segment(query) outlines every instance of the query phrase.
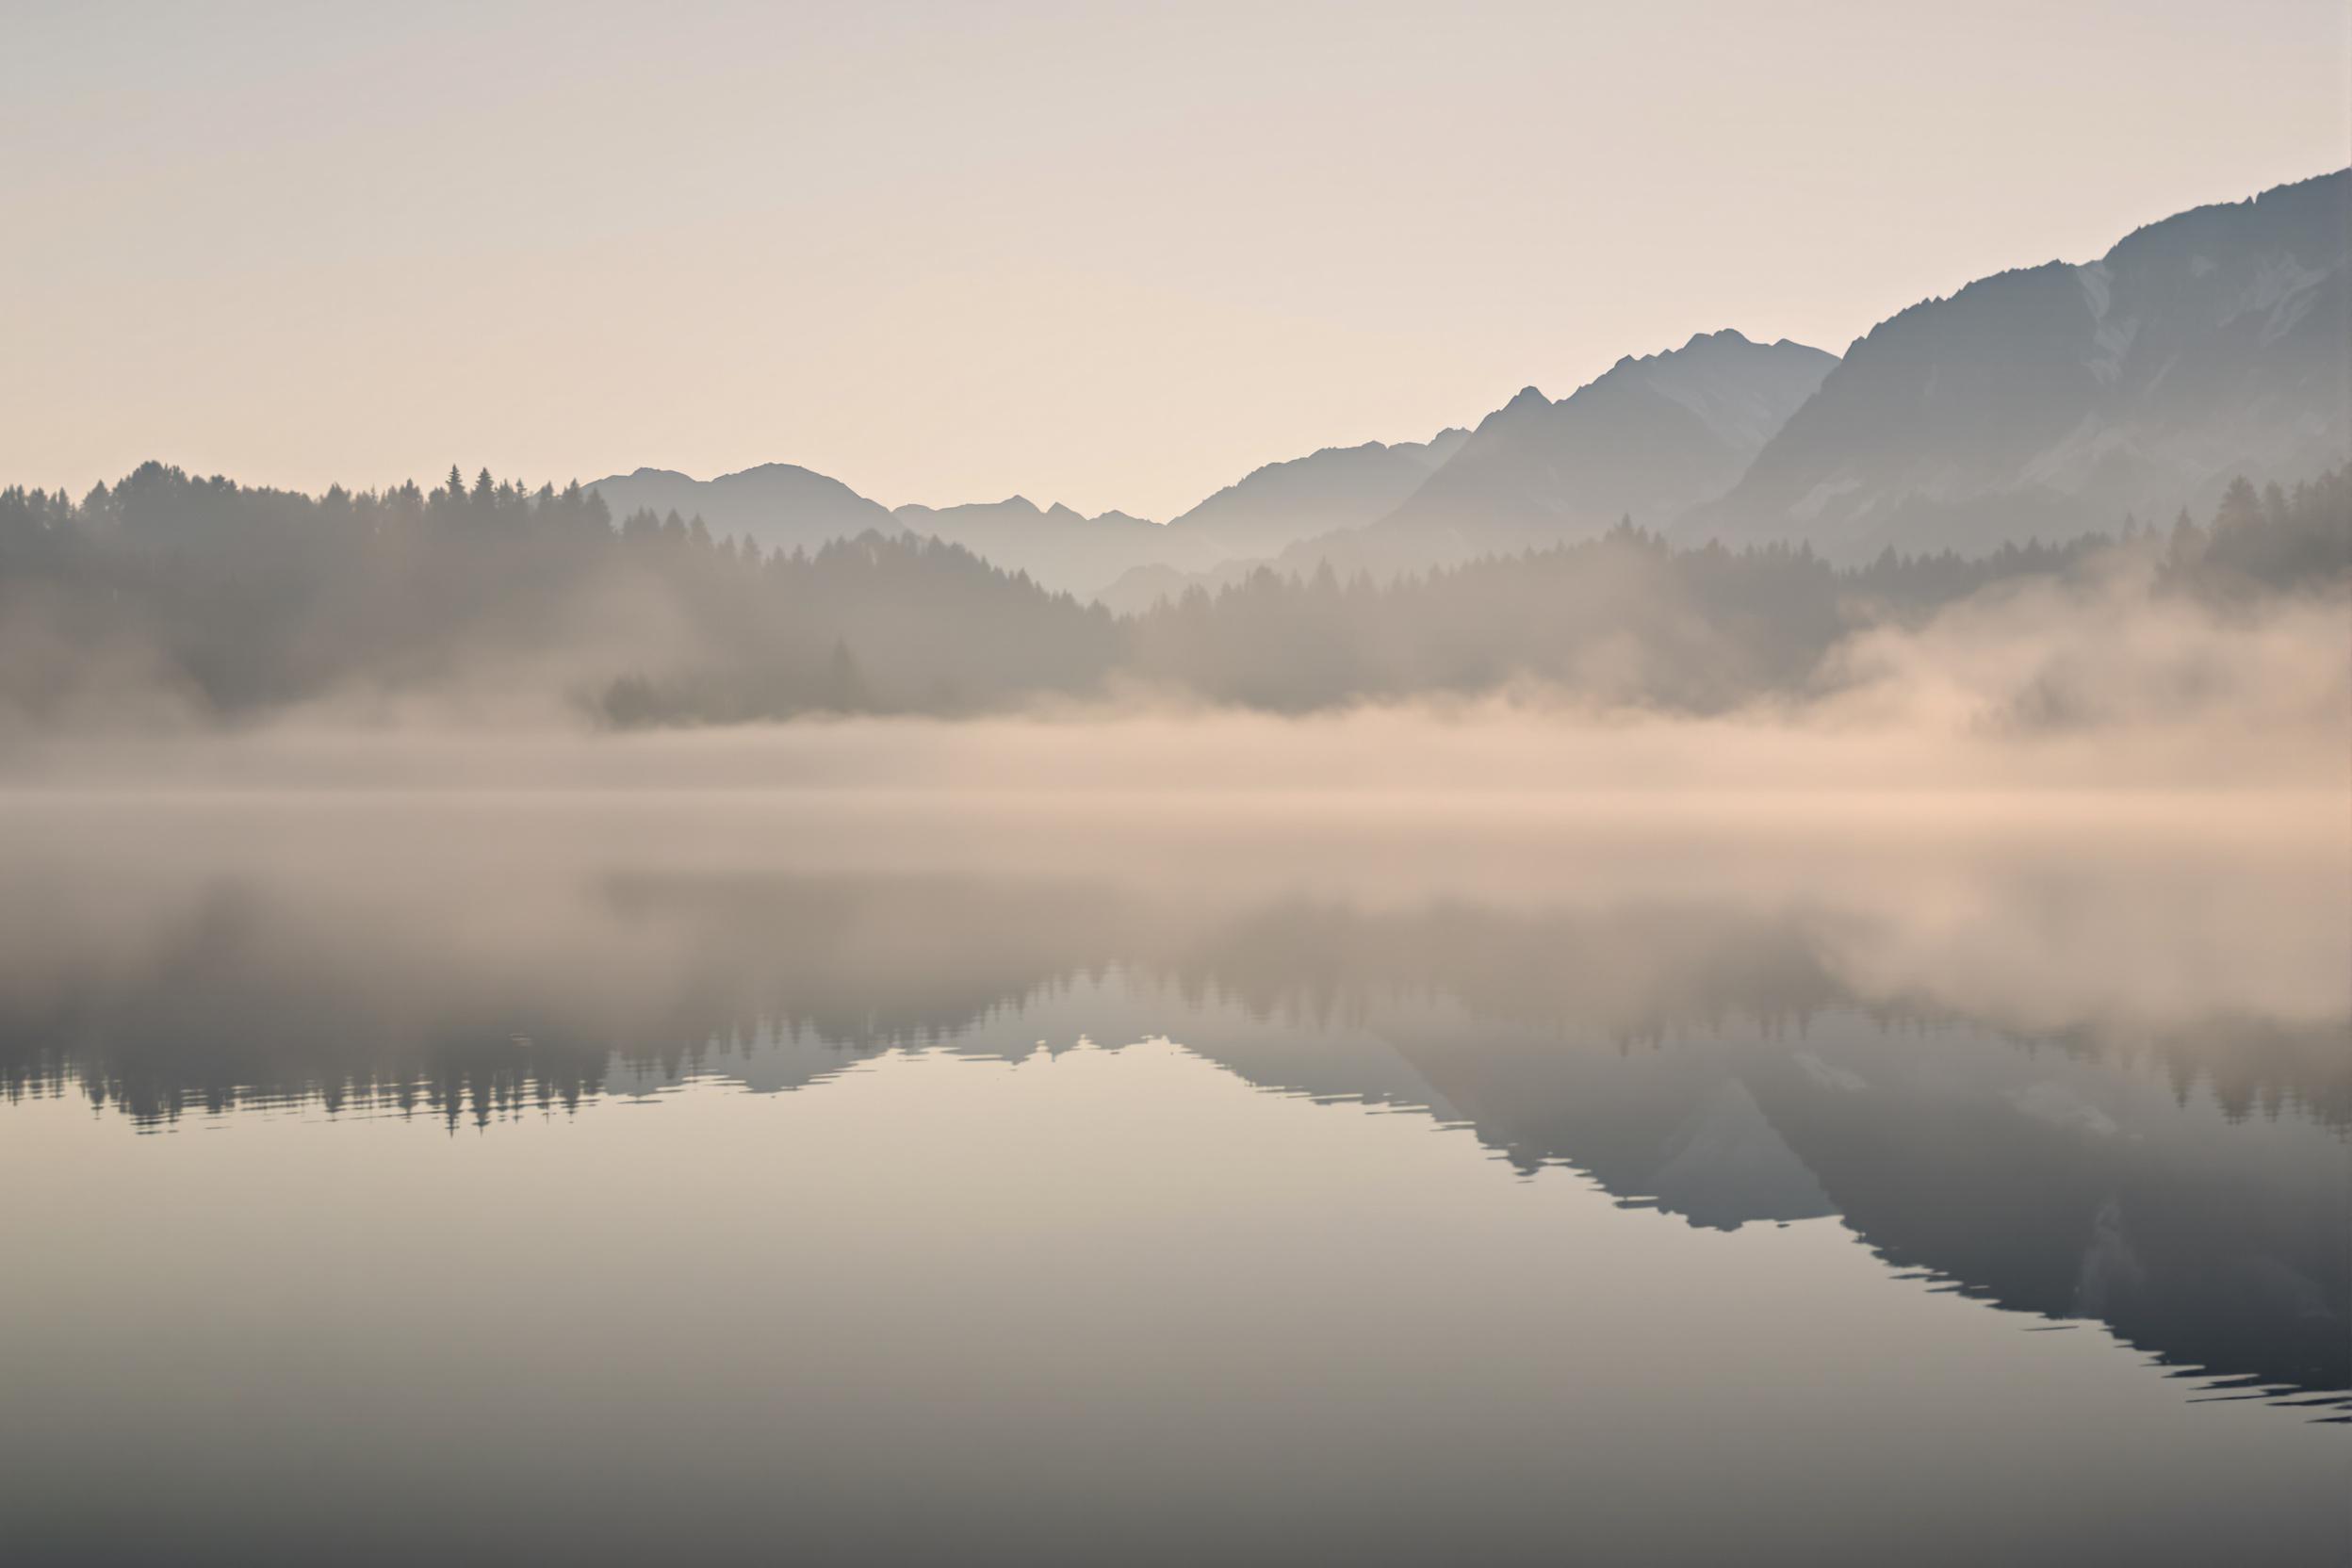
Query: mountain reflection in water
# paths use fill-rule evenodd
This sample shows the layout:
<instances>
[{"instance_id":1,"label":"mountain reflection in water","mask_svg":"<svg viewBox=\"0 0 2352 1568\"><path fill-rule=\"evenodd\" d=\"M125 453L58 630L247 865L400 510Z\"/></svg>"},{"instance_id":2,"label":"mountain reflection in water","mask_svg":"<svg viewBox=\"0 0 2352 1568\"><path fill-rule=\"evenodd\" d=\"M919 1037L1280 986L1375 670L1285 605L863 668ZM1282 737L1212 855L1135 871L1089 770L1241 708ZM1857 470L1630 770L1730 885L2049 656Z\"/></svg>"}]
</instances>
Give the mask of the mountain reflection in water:
<instances>
[{"instance_id":1,"label":"mountain reflection in water","mask_svg":"<svg viewBox=\"0 0 2352 1568\"><path fill-rule=\"evenodd\" d=\"M1974 959L1959 989L1903 956L1966 946L1901 930L1903 898L1731 897L1607 886L1583 898L1480 900L1456 886L1400 899L1231 888L1165 896L1108 874L666 868L642 855L565 853L520 875L477 846L407 884L371 889L308 858L271 865L156 856L133 874L91 875L86 850L30 855L8 915L23 930L0 989L0 1079L10 1098L74 1093L155 1130L188 1116L310 1100L337 1115L391 1110L468 1125L707 1078L765 1091L810 1086L870 1054L926 1046L988 1056L1168 1037L1259 1088L1406 1106L1466 1125L1522 1169L1572 1166L1621 1199L1716 1229L1837 1215L1889 1263L2012 1310L2096 1321L2184 1371L2318 1391L2352 1382L2352 1204L2346 1184L2352 1078L2344 1016L2227 991L2111 999L2091 974L2053 1004L2047 973L2078 963L2064 936L2148 919L2148 879L2111 889L2097 874L2008 881L1967 916L2054 945L2029 967ZM2323 946L2344 911L2299 885L2282 906ZM2198 934L2187 957L2236 973L2228 941L2280 942L2242 930ZM2208 899L2194 878L2176 887L2171 939ZM1055 1004L1083 986L1084 1016Z\"/></svg>"},{"instance_id":2,"label":"mountain reflection in water","mask_svg":"<svg viewBox=\"0 0 2352 1568\"><path fill-rule=\"evenodd\" d=\"M1884 1289L1931 1287L2060 1326L2102 1325L2187 1400L2257 1407L2280 1425L2346 1425L2352 1379L2352 1051L2331 966L2348 898L2324 858L2230 845L2155 858L1975 841L1913 857L1882 844L1849 865L1678 844L1677 830L1439 846L1422 859L1291 858L1205 869L1186 844L1075 844L1058 859L1021 832L907 844L873 826L712 820L693 850L623 829L535 838L516 818L300 831L170 812L170 828L98 820L13 826L0 992L0 1125L70 1100L119 1131L232 1133L253 1117L364 1123L393 1116L498 1141L544 1122L561 1138L630 1102L656 1102L622 1132L650 1151L686 1098L805 1090L814 1116L858 1073L942 1057L1012 1063L1174 1050L1266 1093L1392 1109L1535 1174L1569 1168L1624 1207L1719 1233L1830 1219L1877 1254ZM1103 1097L1098 1159L1119 1160L1152 1103ZM697 1153L691 1139L658 1155L689 1195ZM1639 1275L1592 1284L1638 1305ZM112 1156L83 1181L138 1168Z\"/></svg>"}]
</instances>

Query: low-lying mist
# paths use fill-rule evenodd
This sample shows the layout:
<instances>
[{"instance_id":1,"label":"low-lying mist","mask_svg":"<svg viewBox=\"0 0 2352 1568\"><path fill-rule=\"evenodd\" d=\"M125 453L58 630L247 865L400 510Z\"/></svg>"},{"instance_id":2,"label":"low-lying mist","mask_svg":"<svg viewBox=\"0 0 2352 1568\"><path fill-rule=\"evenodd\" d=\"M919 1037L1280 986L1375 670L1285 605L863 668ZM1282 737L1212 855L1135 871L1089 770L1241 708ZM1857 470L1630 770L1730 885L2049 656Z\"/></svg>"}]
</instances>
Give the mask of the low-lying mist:
<instances>
[{"instance_id":1,"label":"low-lying mist","mask_svg":"<svg viewBox=\"0 0 2352 1568\"><path fill-rule=\"evenodd\" d=\"M1488 910L1504 947L1519 923L1668 907L1690 920L1792 921L1853 1000L1968 1012L2020 1030L2188 1027L2219 1016L2331 1030L2349 1013L2342 956L2352 940L2352 595L2332 547L2341 479L2171 534L1834 571L1798 551L1674 551L1636 532L1381 585L1261 579L1124 620L1038 591L955 548L870 537L812 557L765 558L664 525L612 531L593 498L498 489L313 501L143 473L109 498L49 511L0 580L0 1002L40 1015L84 976L181 965L201 910L251 907L307 952L301 972L365 980L373 1012L418 988L564 993L588 1022L666 994L731 940L726 921L654 919L613 888L930 887L898 903L815 898L781 939L825 946L843 974L906 963L941 972L1029 930L1029 888L1081 888L1090 912L1068 930L1049 920L1015 979L1157 955L1300 899L1350 922ZM928 897L977 915L951 940L894 948ZM258 585L217 568L299 537L310 547ZM886 906L896 910L866 957L836 939ZM167 523L206 544L196 564L155 542ZM1421 934L1474 968L1457 919ZM1398 939L1366 971L1407 973L1413 942Z\"/></svg>"},{"instance_id":2,"label":"low-lying mist","mask_svg":"<svg viewBox=\"0 0 2352 1568\"><path fill-rule=\"evenodd\" d=\"M596 496L492 484L306 498L150 466L78 503L35 492L0 491L0 753L38 752L56 738L380 731L411 734L719 729L828 717L1102 723L1237 711L1294 717L1402 711L1439 716L1506 711L1560 728L1623 730L1651 718L1838 733L1872 728L1906 745L1922 736L2030 737L2198 733L2261 754L2236 765L2259 776L2273 751L2344 722L2352 622L2352 480L2340 473L2288 493L2236 486L2210 527L2007 547L1979 558L1893 556L1843 570L1788 547L1680 549L1638 530L1376 580L1261 573L1126 617L1042 589L953 545L874 533L785 556L643 514L614 529Z\"/></svg>"},{"instance_id":3,"label":"low-lying mist","mask_svg":"<svg viewBox=\"0 0 2352 1568\"><path fill-rule=\"evenodd\" d=\"M525 665L500 662L401 692L325 695L227 725L205 723L137 678L151 666L124 663L122 691L142 692L80 722L16 727L0 745L0 787L162 794L178 789L769 790L1161 794L1329 792L1345 796L1740 793L2206 789L2341 790L2352 740L2352 599L2306 596L2245 608L2039 582L1981 593L1913 628L1883 623L1856 631L1828 655L1812 688L1704 713L1598 700L1591 691L1526 678L1478 695L1432 694L1283 715L1138 687L1115 696L1036 698L1017 710L949 720L922 715L820 714L787 722L616 730L549 694L550 654Z\"/></svg>"},{"instance_id":4,"label":"low-lying mist","mask_svg":"<svg viewBox=\"0 0 2352 1568\"><path fill-rule=\"evenodd\" d=\"M2340 788L2113 785L2087 750L2038 770L2001 765L2015 746L2003 741L1841 778L1887 748L1808 731L1674 725L1544 732L1515 717L1380 713L1315 722L1234 717L1081 726L1030 721L953 726L873 722L687 736L334 740L307 730L203 743L201 757L149 745L64 759L39 785L0 791L0 862L8 868L6 966L21 985L134 953L155 920L240 888L303 911L293 926L341 944L345 966L411 952L421 973L575 969L600 988L691 961L710 932L630 923L596 901L615 882L732 885L763 882L953 883L987 890L1084 885L1180 924L1292 898L1369 912L1452 906L1518 911L1670 904L1819 920L1874 995L1920 994L2054 1028L2100 1013L2174 1018L2227 1009L2310 1021L2346 1014L2343 956L2352 939L2352 834ZM1965 754L1974 772L1948 783L1939 765Z\"/></svg>"}]
</instances>

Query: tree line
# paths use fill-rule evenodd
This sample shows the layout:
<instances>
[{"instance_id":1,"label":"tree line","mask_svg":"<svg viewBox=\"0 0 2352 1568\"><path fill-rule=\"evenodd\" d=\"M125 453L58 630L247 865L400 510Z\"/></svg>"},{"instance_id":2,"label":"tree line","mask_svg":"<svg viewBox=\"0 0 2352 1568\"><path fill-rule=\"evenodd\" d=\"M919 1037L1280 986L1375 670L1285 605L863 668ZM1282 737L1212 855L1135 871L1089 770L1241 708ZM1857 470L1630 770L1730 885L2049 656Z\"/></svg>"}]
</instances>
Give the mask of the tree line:
<instances>
[{"instance_id":1,"label":"tree line","mask_svg":"<svg viewBox=\"0 0 2352 1568\"><path fill-rule=\"evenodd\" d=\"M104 680L165 694L198 714L231 719L338 693L533 685L614 727L743 722L822 712L969 715L1037 701L1150 693L1284 711L1538 683L1594 701L1703 712L1810 686L1831 649L1861 626L1917 620L2000 582L2082 580L2124 551L2146 557L2152 592L2233 603L2342 585L2352 559L2352 468L2287 489L2234 482L2212 520L2001 547L1979 556L1885 554L1863 567L1837 567L1803 546L1677 547L1626 521L1602 537L1477 560L1390 580L1260 572L1215 594L1196 588L1139 614L1119 618L947 543L874 532L789 554L711 535L700 519L641 513L616 520L595 492L449 473L439 486L306 495L200 477L154 462L81 498L19 487L0 491L0 705L36 722L107 694Z\"/></svg>"}]
</instances>

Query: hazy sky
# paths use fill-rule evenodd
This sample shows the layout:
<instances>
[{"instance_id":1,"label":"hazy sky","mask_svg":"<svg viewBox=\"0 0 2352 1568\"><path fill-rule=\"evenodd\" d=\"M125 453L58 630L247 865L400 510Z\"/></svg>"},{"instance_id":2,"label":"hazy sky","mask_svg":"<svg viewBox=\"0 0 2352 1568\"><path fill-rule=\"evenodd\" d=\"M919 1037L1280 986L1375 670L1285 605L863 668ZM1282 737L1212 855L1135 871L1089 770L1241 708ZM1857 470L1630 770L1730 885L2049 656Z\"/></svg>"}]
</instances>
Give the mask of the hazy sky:
<instances>
[{"instance_id":1,"label":"hazy sky","mask_svg":"<svg viewBox=\"0 0 2352 1568\"><path fill-rule=\"evenodd\" d=\"M1167 517L1256 465L1333 444L1416 438L1476 418L1530 381L1558 397L1610 364L1721 326L1838 349L1892 310L2003 267L2093 256L2135 224L2344 165L2352 123L2344 0L1509 4L1023 4L142 6L1 0L0 482L84 487L151 456L280 485L379 484L463 466L558 482L650 465L707 475L779 459L817 467L890 504L1028 497Z\"/></svg>"}]
</instances>

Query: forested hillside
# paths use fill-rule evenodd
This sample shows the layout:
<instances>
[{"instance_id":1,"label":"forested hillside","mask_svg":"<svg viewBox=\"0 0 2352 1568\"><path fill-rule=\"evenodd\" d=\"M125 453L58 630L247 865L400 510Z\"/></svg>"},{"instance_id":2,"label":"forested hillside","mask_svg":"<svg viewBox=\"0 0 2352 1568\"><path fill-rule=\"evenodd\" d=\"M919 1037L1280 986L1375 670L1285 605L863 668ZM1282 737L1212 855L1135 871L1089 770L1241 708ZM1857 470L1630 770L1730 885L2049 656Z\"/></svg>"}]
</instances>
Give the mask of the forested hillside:
<instances>
[{"instance_id":1,"label":"forested hillside","mask_svg":"<svg viewBox=\"0 0 2352 1568\"><path fill-rule=\"evenodd\" d=\"M1324 569L1306 579L1264 570L1215 595L1199 589L1129 618L1047 590L951 544L875 533L789 554L711 535L701 520L641 512L616 523L595 494L451 474L440 487L310 496L237 485L153 464L80 499L20 487L0 493L0 695L13 723L139 722L164 710L198 720L230 720L312 702L409 693L559 705L611 725L731 723L816 712L971 714L1052 698L1202 700L1287 711L1536 684L1592 704L1717 712L1766 695L1817 692L1829 653L1860 629L1910 623L2001 583L2132 584L2136 594L2195 596L2225 608L2280 595L2342 589L2352 542L2352 482L2344 470L2292 490L2234 483L2213 519L1964 556L1884 553L1866 567L1838 568L1805 547L1680 548L1625 524L1596 540L1481 559L1381 583Z\"/></svg>"}]
</instances>

